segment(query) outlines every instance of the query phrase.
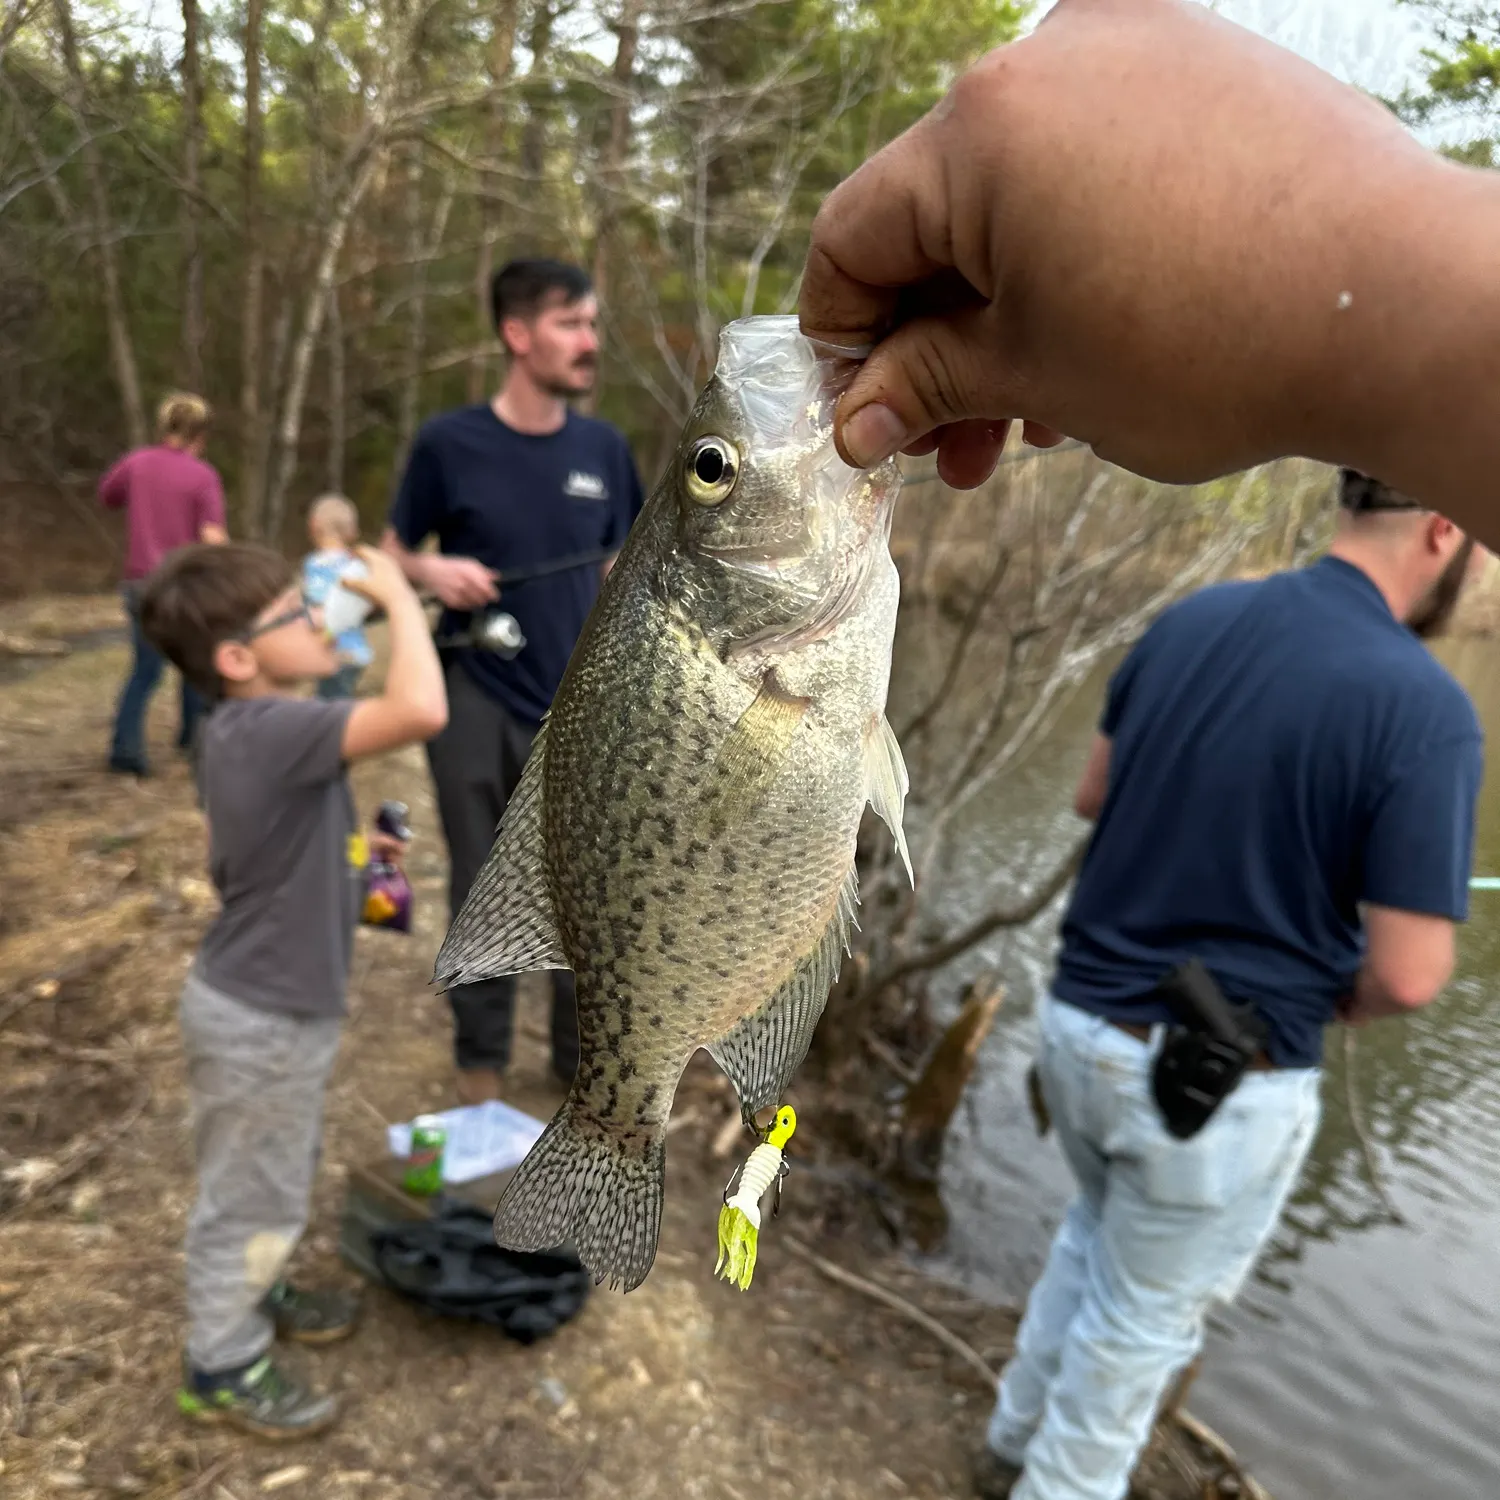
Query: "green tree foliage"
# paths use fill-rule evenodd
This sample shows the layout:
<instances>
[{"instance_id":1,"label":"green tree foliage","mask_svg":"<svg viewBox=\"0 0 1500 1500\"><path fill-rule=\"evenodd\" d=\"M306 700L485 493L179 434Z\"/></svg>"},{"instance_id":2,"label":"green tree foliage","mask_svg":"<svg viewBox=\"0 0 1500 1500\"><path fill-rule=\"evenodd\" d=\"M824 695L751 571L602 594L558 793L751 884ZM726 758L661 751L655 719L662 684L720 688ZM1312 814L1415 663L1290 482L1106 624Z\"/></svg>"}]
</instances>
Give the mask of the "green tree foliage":
<instances>
[{"instance_id":1,"label":"green tree foliage","mask_svg":"<svg viewBox=\"0 0 1500 1500\"><path fill-rule=\"evenodd\" d=\"M1422 50L1428 69L1423 88L1407 90L1391 105L1402 118L1414 125L1438 125L1465 138L1442 147L1444 154L1473 166L1494 167L1500 135L1500 6L1437 3L1433 0L1400 0L1426 15L1433 27L1436 45Z\"/></svg>"},{"instance_id":2,"label":"green tree foliage","mask_svg":"<svg viewBox=\"0 0 1500 1500\"><path fill-rule=\"evenodd\" d=\"M261 145L246 145L246 5L193 6L201 118L196 155L190 150L183 31L143 31L139 10L106 0L0 0L0 462L33 477L83 479L109 460L165 391L197 375L219 415L213 444L240 524L288 539L306 498L330 484L342 485L377 524L414 420L492 388L498 369L479 294L485 268L517 253L558 253L596 269L608 290L602 411L627 429L648 479L653 477L728 318L791 306L810 222L824 194L870 152L921 116L963 65L1018 32L1026 6L1006 0L602 0L264 0L259 48ZM256 338L246 342L247 274L264 267ZM257 198L247 223L247 149L259 164ZM200 333L190 317L194 276L202 283ZM241 430L241 410L259 410L254 429Z\"/></svg>"}]
</instances>

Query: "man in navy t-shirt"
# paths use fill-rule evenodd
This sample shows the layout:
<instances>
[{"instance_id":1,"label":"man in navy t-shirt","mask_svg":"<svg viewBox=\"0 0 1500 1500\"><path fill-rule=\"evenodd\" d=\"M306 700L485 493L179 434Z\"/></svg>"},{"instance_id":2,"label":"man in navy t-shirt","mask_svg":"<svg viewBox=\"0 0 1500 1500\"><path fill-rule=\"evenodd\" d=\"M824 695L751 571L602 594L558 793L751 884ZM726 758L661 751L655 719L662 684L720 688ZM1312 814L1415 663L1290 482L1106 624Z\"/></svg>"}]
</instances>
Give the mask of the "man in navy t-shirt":
<instances>
[{"instance_id":1,"label":"man in navy t-shirt","mask_svg":"<svg viewBox=\"0 0 1500 1500\"><path fill-rule=\"evenodd\" d=\"M617 551L643 503L641 483L626 440L613 425L572 412L566 402L591 390L598 366L597 306L588 278L579 268L551 260L519 260L502 267L491 284L494 324L509 357L505 379L494 400L443 414L426 422L416 436L383 540L414 584L433 593L445 606L439 636L458 634L504 594L504 608L516 618L527 643L513 659L466 647L449 652L446 671L450 710L448 727L427 746L450 862L450 906L455 916L491 848L497 825L521 774L533 737L551 702L609 564L595 561L503 588L506 573L582 555ZM497 1096L511 1048L515 979L506 977L451 989L459 1095L466 1104ZM553 970L552 1058L558 1076L571 1082L579 1055L572 975ZM426 555L415 550L435 534L441 551Z\"/></svg>"},{"instance_id":2,"label":"man in navy t-shirt","mask_svg":"<svg viewBox=\"0 0 1500 1500\"><path fill-rule=\"evenodd\" d=\"M1330 554L1309 568L1207 588L1163 613L1116 671L1074 805L1096 825L1065 919L1052 995L1041 1006L1037 1078L1079 1190L1032 1295L987 1433L979 1491L1016 1500L1120 1500L1170 1380L1196 1356L1210 1304L1233 1297L1274 1226L1316 1132L1324 1027L1400 1015L1433 1001L1453 971L1455 924L1466 918L1475 813L1482 772L1482 730L1468 695L1421 643L1444 626L1482 553L1448 521L1378 483L1347 471L1340 476L1340 519ZM1153 1092L1153 1067L1172 1013L1154 992L1170 970L1197 958L1229 1000L1253 1007L1267 1040L1240 1082L1197 1133L1183 1140L1166 1131Z\"/></svg>"}]
</instances>

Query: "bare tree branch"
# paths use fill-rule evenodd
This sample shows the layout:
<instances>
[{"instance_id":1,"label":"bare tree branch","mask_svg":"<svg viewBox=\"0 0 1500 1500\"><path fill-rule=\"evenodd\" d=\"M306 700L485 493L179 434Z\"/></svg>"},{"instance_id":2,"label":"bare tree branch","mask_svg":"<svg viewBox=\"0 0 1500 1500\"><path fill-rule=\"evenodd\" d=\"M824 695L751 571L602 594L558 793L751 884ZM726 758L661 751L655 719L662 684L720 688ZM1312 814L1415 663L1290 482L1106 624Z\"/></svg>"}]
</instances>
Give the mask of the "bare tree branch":
<instances>
[{"instance_id":1,"label":"bare tree branch","mask_svg":"<svg viewBox=\"0 0 1500 1500\"><path fill-rule=\"evenodd\" d=\"M1088 835L1078 839L1058 866L1034 891L1020 901L999 908L974 921L947 939L923 949L872 974L861 987L861 994L871 996L890 986L916 974L933 970L959 957L999 930L1027 925L1051 904L1076 874L1088 844Z\"/></svg>"},{"instance_id":2,"label":"bare tree branch","mask_svg":"<svg viewBox=\"0 0 1500 1500\"><path fill-rule=\"evenodd\" d=\"M118 259L106 228L112 223L103 164L85 122L86 83L68 0L53 0L53 11L59 31L64 62L69 83L67 105L79 138L94 223L95 252L101 274L101 291L112 361L128 438L132 448L145 445L147 429L138 367L126 309Z\"/></svg>"},{"instance_id":3,"label":"bare tree branch","mask_svg":"<svg viewBox=\"0 0 1500 1500\"><path fill-rule=\"evenodd\" d=\"M85 147L116 133L113 129L91 132L76 137L72 145L60 155L43 161L36 171L11 181L0 188L0 213L28 191L40 185L54 183L63 167L77 156Z\"/></svg>"},{"instance_id":4,"label":"bare tree branch","mask_svg":"<svg viewBox=\"0 0 1500 1500\"><path fill-rule=\"evenodd\" d=\"M41 9L42 0L13 0L10 4L0 7L0 64L3 64L10 45L25 26Z\"/></svg>"},{"instance_id":5,"label":"bare tree branch","mask_svg":"<svg viewBox=\"0 0 1500 1500\"><path fill-rule=\"evenodd\" d=\"M929 727L951 695L961 674L966 658L986 609L995 596L1009 568L1013 555L1012 551L1003 544L996 549L995 559L988 576L974 595L955 642L950 650L944 674L937 688L921 709L904 722L897 734L898 740L904 743Z\"/></svg>"}]
</instances>

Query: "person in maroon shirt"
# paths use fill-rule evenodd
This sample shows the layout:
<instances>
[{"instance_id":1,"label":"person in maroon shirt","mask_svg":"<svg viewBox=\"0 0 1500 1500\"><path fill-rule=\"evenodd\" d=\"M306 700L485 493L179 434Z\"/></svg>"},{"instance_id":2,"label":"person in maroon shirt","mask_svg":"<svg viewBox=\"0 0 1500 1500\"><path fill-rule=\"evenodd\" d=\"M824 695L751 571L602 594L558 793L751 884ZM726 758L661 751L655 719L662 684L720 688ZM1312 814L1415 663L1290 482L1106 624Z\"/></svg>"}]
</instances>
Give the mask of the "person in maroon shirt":
<instances>
[{"instance_id":1,"label":"person in maroon shirt","mask_svg":"<svg viewBox=\"0 0 1500 1500\"><path fill-rule=\"evenodd\" d=\"M173 394L158 408L158 443L128 452L100 480L99 498L105 506L126 511L127 545L123 590L131 626L134 660L118 704L109 764L111 771L143 777L149 774L145 740L145 720L149 702L159 684L166 661L140 631L139 596L143 582L172 550L197 542L219 543L227 540L223 491L219 474L202 456L211 419L209 404L193 394ZM198 725L207 704L185 678L182 683L178 747L191 753Z\"/></svg>"}]
</instances>

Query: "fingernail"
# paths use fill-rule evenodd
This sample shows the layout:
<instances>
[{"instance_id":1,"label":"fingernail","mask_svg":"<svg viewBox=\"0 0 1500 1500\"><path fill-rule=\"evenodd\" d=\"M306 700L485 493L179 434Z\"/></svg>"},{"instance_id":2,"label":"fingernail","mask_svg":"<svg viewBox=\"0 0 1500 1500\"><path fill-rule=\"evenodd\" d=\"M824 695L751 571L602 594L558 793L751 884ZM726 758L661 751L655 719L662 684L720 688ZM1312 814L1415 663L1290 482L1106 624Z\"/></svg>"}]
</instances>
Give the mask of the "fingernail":
<instances>
[{"instance_id":1,"label":"fingernail","mask_svg":"<svg viewBox=\"0 0 1500 1500\"><path fill-rule=\"evenodd\" d=\"M879 402L864 406L850 418L844 429L844 445L856 467L870 468L899 451L908 441L907 429L895 412Z\"/></svg>"}]
</instances>

